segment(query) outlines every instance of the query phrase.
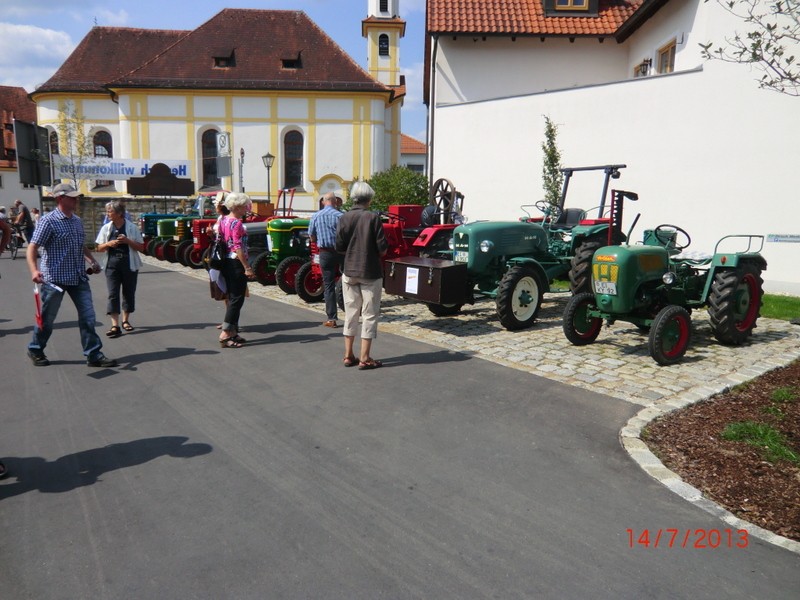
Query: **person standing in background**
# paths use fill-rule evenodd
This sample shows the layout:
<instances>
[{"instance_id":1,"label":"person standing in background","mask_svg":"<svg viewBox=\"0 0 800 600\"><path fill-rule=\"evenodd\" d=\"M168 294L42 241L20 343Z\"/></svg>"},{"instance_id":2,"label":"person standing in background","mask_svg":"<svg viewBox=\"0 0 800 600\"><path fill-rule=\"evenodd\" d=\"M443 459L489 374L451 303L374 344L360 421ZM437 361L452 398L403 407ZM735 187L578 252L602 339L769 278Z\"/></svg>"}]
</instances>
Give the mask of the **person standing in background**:
<instances>
[{"instance_id":1,"label":"person standing in background","mask_svg":"<svg viewBox=\"0 0 800 600\"><path fill-rule=\"evenodd\" d=\"M337 208L337 198L333 192L327 192L322 199L322 208L310 218L308 231L311 241L317 245L319 253L319 263L322 273L324 288L324 300L327 319L323 324L328 327L336 328L338 316L335 289L337 272L341 266L341 256L335 249L337 226L342 214Z\"/></svg>"},{"instance_id":2,"label":"person standing in background","mask_svg":"<svg viewBox=\"0 0 800 600\"><path fill-rule=\"evenodd\" d=\"M25 240L29 243L31 241L34 229L34 222L30 211L20 199L15 200L15 205L17 212L17 216L14 223L22 228L25 236Z\"/></svg>"},{"instance_id":3,"label":"person standing in background","mask_svg":"<svg viewBox=\"0 0 800 600\"><path fill-rule=\"evenodd\" d=\"M358 181L353 186L351 196L354 206L339 219L335 249L344 255L344 273L342 277L345 312L344 334L345 340L345 356L343 362L347 368L358 364L360 371L382 367L381 362L372 358L370 354L373 339L377 336L377 325L380 309L383 273L381 259L387 252L388 246L379 214L368 210L375 191L365 182ZM361 335L360 358L356 360L353 349L355 337L359 329L359 319L361 319Z\"/></svg>"},{"instance_id":4,"label":"person standing in background","mask_svg":"<svg viewBox=\"0 0 800 600\"><path fill-rule=\"evenodd\" d=\"M109 220L101 229L96 239L97 250L104 253L102 260L106 276L108 295L107 313L111 320L111 329L105 334L111 338L120 337L123 329L128 332L133 331L134 327L129 322L130 316L135 310L135 295L138 278L138 272L142 265L142 261L139 252L144 251L143 235L136 225L125 218L125 205L120 199L106 203L106 215ZM122 315L121 329L119 321L120 311ZM120 288L122 292L122 301L120 301Z\"/></svg>"}]
</instances>

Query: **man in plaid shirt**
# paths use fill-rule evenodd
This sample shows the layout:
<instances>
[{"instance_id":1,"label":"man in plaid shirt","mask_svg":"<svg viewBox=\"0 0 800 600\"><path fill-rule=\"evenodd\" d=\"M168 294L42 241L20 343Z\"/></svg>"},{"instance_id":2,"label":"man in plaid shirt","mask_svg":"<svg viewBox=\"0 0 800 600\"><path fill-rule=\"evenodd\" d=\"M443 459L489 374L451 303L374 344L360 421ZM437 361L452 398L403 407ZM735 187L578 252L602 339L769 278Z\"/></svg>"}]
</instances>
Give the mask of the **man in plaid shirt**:
<instances>
[{"instance_id":1,"label":"man in plaid shirt","mask_svg":"<svg viewBox=\"0 0 800 600\"><path fill-rule=\"evenodd\" d=\"M117 367L117 361L106 357L101 351L102 343L95 330L95 314L85 261L91 264L90 272L99 272L100 267L89 250L84 244L85 236L82 221L75 213L80 193L68 184L58 184L53 189L53 195L56 199L57 208L41 217L27 249L27 262L34 283L41 284L41 306L42 326L35 324L32 339L28 346L28 355L35 366L46 366L51 364L43 352L53 331L53 325L65 293L69 295L77 310L83 352L89 367ZM37 256L41 248L41 266L37 264Z\"/></svg>"},{"instance_id":2,"label":"man in plaid shirt","mask_svg":"<svg viewBox=\"0 0 800 600\"><path fill-rule=\"evenodd\" d=\"M339 219L342 215L338 208L342 202L332 192L328 192L321 198L322 208L310 218L308 233L312 242L317 244L319 251L319 262L323 277L325 306L327 319L323 325L334 328L338 327L337 318L337 304L335 296L335 287L337 271L341 268L341 256L335 250L336 233Z\"/></svg>"}]
</instances>

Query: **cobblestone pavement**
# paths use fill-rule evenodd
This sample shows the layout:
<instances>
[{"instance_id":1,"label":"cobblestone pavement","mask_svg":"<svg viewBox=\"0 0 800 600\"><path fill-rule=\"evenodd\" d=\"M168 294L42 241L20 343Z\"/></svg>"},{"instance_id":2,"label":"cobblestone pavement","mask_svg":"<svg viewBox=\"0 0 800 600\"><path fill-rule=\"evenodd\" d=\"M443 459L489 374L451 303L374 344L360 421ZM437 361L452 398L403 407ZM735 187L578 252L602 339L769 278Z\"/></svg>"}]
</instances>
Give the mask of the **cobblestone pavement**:
<instances>
[{"instance_id":1,"label":"cobblestone pavement","mask_svg":"<svg viewBox=\"0 0 800 600\"><path fill-rule=\"evenodd\" d=\"M685 499L735 527L747 529L753 535L800 554L800 544L739 519L702 495L701 491L686 483L662 464L641 439L641 430L652 420L668 412L722 392L800 357L800 326L784 321L761 318L748 344L734 347L721 345L713 338L705 311L695 311L693 315L693 339L681 364L660 366L652 360L647 349L647 335L628 323L617 323L603 329L595 344L579 347L571 345L564 336L561 323L568 294L546 294L536 325L529 329L513 332L505 330L498 321L493 301L484 299L465 307L459 315L452 317L435 317L425 305L394 296L384 296L379 330L419 340L437 346L479 357L515 369L624 400L643 407L620 431L620 442L643 470ZM263 286L250 284L250 294L317 311L320 322L325 319L323 303L308 304L295 295L287 295L276 286ZM178 271L207 282L206 272L159 261L151 257L143 257L147 263Z\"/></svg>"}]
</instances>

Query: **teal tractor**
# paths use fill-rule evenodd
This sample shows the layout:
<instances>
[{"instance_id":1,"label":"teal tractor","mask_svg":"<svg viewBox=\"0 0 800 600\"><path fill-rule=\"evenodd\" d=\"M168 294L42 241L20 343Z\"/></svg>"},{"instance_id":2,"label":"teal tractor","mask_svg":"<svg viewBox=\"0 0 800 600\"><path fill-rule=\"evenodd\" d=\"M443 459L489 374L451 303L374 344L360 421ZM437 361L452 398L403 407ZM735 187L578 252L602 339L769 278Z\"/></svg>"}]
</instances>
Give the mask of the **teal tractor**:
<instances>
[{"instance_id":1,"label":"teal tractor","mask_svg":"<svg viewBox=\"0 0 800 600\"><path fill-rule=\"evenodd\" d=\"M556 279L569 279L572 293L588 291L591 257L595 250L604 245L621 243L627 238L621 229L621 219L614 223L606 211L605 200L610 179L617 179L624 164L563 169L565 179L560 199L557 206L541 201L535 205L543 214L538 217L525 217L517 221L480 221L455 227L452 238L452 261L421 257L409 257L386 261L384 283L386 292L425 302L435 316L457 315L465 303L474 303L476 296L493 298L500 323L508 330L519 330L533 326L545 294ZM592 209L564 208L570 179L578 171L603 171L604 182L599 206ZM638 198L634 193L626 197L634 201ZM596 216L589 216L596 210Z\"/></svg>"},{"instance_id":2,"label":"teal tractor","mask_svg":"<svg viewBox=\"0 0 800 600\"><path fill-rule=\"evenodd\" d=\"M664 224L645 232L643 245L623 245L602 247L595 252L591 268L592 291L575 295L566 304L562 328L568 340L577 346L593 343L599 335L604 321L609 324L618 321L630 322L643 331L649 331L648 348L651 357L662 366L679 362L685 354L692 336L690 311L703 308L707 309L713 335L719 342L729 345L740 345L750 337L760 315L763 293L762 271L766 270L767 262L760 253L763 246L763 235L728 235L717 241L713 255L685 252L691 241L688 233L676 226Z\"/></svg>"}]
</instances>

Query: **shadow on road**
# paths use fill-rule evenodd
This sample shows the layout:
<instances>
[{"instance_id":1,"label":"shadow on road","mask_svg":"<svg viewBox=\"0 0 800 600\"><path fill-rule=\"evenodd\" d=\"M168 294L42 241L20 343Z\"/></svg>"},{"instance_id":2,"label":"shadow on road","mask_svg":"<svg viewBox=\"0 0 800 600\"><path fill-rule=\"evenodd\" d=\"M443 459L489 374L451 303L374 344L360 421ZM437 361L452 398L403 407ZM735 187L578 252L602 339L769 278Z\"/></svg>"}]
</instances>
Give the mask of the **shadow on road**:
<instances>
[{"instance_id":1,"label":"shadow on road","mask_svg":"<svg viewBox=\"0 0 800 600\"><path fill-rule=\"evenodd\" d=\"M6 457L2 459L8 469L9 477L7 481L0 483L0 500L36 490L42 493L60 493L69 491L96 483L101 475L108 472L141 464L163 456L170 456L178 458L190 458L210 453L213 449L211 445L203 443L186 444L188 437L176 436L162 436L164 437L147 438L95 448L63 456L50 463L42 457Z\"/></svg>"}]
</instances>

